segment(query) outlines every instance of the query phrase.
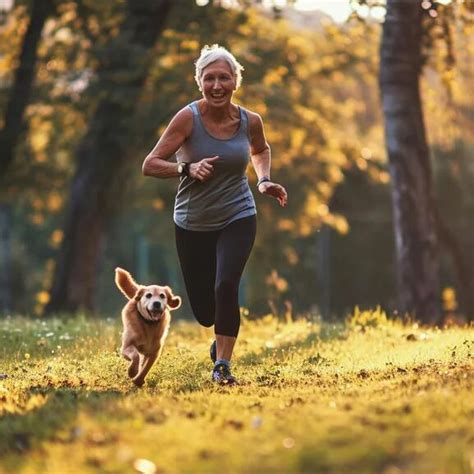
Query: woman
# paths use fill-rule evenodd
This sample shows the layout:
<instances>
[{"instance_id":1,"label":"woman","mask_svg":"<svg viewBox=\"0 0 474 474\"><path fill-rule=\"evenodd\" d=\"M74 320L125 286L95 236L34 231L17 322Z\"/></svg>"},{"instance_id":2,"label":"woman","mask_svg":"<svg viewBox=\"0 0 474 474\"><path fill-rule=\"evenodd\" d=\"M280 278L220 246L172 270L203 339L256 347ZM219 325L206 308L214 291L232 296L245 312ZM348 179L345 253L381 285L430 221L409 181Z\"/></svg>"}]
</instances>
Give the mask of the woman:
<instances>
[{"instance_id":1,"label":"woman","mask_svg":"<svg viewBox=\"0 0 474 474\"><path fill-rule=\"evenodd\" d=\"M198 322L207 327L214 325L216 338L211 347L211 358L214 363L211 379L222 384L232 384L236 382L230 371L230 363L240 324L238 293L240 279L254 242L256 230L256 208L246 175L249 156L258 177L257 190L263 194L276 198L282 207L288 202L285 188L270 179L270 149L265 137L262 120L259 115L232 103L233 92L240 86L243 68L229 51L217 45L204 47L195 65L195 78L203 97L180 110L171 121L155 147L146 158L143 165L143 175L161 178L180 178L175 204L174 215L177 251L191 307ZM176 152L177 163L167 161Z\"/></svg>"}]
</instances>

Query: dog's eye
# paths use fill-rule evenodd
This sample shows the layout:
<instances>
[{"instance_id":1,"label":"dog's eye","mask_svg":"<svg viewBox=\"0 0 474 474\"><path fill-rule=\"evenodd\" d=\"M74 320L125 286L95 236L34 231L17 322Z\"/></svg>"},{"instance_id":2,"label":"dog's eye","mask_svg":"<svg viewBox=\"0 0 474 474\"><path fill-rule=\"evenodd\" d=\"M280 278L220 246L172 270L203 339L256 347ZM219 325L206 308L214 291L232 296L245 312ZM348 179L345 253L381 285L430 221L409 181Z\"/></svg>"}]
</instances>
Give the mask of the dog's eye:
<instances>
[{"instance_id":1,"label":"dog's eye","mask_svg":"<svg viewBox=\"0 0 474 474\"><path fill-rule=\"evenodd\" d=\"M144 296L148 299L152 297L152 293L148 293Z\"/></svg>"},{"instance_id":2,"label":"dog's eye","mask_svg":"<svg viewBox=\"0 0 474 474\"><path fill-rule=\"evenodd\" d=\"M159 297L162 299L165 299L166 297L167 296L163 293L160 293Z\"/></svg>"}]
</instances>

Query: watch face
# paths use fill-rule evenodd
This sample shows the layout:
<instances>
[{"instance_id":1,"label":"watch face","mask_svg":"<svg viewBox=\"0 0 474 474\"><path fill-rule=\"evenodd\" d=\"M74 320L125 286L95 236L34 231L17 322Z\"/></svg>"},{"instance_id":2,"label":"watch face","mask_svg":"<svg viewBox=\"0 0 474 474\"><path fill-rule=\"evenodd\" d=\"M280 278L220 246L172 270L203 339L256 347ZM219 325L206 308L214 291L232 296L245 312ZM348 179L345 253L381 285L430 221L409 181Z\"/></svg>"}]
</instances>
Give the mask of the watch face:
<instances>
[{"instance_id":1,"label":"watch face","mask_svg":"<svg viewBox=\"0 0 474 474\"><path fill-rule=\"evenodd\" d=\"M184 167L183 163L179 163L178 166L178 172L179 174L183 174L184 168Z\"/></svg>"}]
</instances>

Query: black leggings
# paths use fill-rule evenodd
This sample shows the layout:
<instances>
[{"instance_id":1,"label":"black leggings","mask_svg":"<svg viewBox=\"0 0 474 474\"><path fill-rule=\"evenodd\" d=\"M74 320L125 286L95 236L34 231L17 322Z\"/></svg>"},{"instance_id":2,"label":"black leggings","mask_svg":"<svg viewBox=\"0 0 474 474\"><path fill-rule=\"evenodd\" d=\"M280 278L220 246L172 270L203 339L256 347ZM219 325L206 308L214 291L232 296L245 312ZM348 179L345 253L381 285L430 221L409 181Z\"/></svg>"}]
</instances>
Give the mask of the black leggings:
<instances>
[{"instance_id":1,"label":"black leggings","mask_svg":"<svg viewBox=\"0 0 474 474\"><path fill-rule=\"evenodd\" d=\"M204 326L209 327L215 324L215 333L219 335L237 337L240 325L240 313L238 301L238 294L240 279L254 242L256 233L256 215L234 221L221 230L213 231L189 231L175 225L176 246L187 292L193 313L198 322Z\"/></svg>"}]
</instances>

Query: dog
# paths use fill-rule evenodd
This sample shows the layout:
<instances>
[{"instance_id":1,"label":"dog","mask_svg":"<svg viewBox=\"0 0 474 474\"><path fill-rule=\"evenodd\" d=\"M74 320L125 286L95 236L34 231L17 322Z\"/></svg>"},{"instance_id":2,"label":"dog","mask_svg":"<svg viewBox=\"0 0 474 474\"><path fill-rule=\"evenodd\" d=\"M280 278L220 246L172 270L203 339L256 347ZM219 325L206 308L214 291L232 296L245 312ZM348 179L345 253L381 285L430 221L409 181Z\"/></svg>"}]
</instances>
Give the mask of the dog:
<instances>
[{"instance_id":1,"label":"dog","mask_svg":"<svg viewBox=\"0 0 474 474\"><path fill-rule=\"evenodd\" d=\"M169 328L171 319L170 311L178 309L181 305L181 298L174 295L170 287L156 285L144 286L136 283L128 271L118 267L115 270L115 282L119 289L129 300L122 310L123 333L121 353L130 363L128 370L128 375L136 386L142 387L146 376L156 360L160 357Z\"/></svg>"}]
</instances>

